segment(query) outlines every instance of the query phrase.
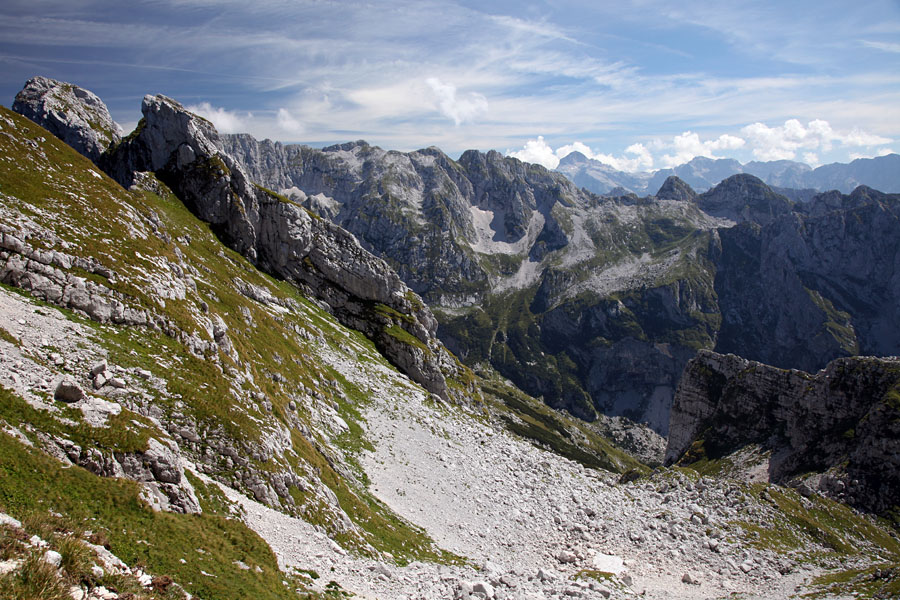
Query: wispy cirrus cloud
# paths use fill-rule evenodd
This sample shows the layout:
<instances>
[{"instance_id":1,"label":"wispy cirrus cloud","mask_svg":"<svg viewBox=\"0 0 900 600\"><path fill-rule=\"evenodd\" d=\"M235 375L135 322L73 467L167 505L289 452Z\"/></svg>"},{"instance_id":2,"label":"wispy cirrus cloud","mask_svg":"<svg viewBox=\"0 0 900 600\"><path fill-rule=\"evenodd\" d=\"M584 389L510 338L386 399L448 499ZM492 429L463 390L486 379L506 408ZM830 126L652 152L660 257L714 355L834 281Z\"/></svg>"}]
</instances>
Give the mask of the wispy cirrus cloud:
<instances>
[{"instance_id":1,"label":"wispy cirrus cloud","mask_svg":"<svg viewBox=\"0 0 900 600\"><path fill-rule=\"evenodd\" d=\"M867 40L863 40L862 43L865 46L876 49L886 52L893 53L900 53L900 43L886 42L875 41Z\"/></svg>"},{"instance_id":2,"label":"wispy cirrus cloud","mask_svg":"<svg viewBox=\"0 0 900 600\"><path fill-rule=\"evenodd\" d=\"M193 106L205 107L228 129L243 127L259 137L323 143L362 137L381 145L405 150L436 144L453 153L469 148L518 148L539 132L550 153L537 144L532 150L551 162L559 148L579 142L596 156L630 167L657 166L697 151L723 155L756 151L740 128L758 122L775 129L794 117L804 124L821 118L843 133L857 128L885 139L900 138L900 77L896 73L894 46L900 20L896 6L877 0L849 12L836 0L761 3L640 0L607 3L567 0L528 6L502 0L485 6L463 0L375 1L260 0L251 4L234 0L151 0L126 6L116 1L7 0L0 9L0 92L11 98L38 64L46 75L78 82L105 98L118 121L134 122L143 93L164 93ZM824 160L850 147L835 140L829 148L797 146L796 157L809 152ZM730 147L729 136L745 139L744 147ZM771 154L791 150L773 142ZM656 139L666 140L667 148L651 147Z\"/></svg>"}]
</instances>

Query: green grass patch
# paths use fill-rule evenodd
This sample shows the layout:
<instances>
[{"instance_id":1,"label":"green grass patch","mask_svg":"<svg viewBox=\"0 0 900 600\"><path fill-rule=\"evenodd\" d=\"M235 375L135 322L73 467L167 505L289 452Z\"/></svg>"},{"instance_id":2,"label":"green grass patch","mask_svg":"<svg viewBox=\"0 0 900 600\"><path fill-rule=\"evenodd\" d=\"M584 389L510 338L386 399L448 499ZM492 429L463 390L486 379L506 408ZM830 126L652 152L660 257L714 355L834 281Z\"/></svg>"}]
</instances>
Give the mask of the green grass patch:
<instances>
[{"instance_id":1,"label":"green grass patch","mask_svg":"<svg viewBox=\"0 0 900 600\"><path fill-rule=\"evenodd\" d=\"M60 463L36 450L25 447L6 434L0 432L0 506L14 517L38 511L53 511L63 514L70 520L106 532L111 551L128 564L144 564L150 573L170 576L192 594L205 600L234 598L287 599L297 596L281 583L285 576L278 569L275 556L263 540L240 522L213 515L184 515L153 511L139 496L140 486L132 481L100 478L79 467L63 469ZM241 570L234 563L239 560L260 570Z\"/></svg>"}]
</instances>

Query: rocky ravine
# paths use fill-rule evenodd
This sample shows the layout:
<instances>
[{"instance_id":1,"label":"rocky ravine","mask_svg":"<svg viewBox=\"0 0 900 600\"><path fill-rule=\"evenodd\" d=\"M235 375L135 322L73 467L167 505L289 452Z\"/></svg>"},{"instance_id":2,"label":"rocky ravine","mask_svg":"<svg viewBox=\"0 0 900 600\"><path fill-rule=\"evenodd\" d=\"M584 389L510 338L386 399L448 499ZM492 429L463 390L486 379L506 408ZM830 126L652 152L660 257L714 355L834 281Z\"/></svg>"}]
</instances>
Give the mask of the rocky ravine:
<instances>
[{"instance_id":1,"label":"rocky ravine","mask_svg":"<svg viewBox=\"0 0 900 600\"><path fill-rule=\"evenodd\" d=\"M742 593L747 598L787 597L819 570L802 566L798 554L754 550L746 545L737 521L780 520L778 512L740 487L707 478L696 480L669 471L632 484L618 484L610 474L593 471L522 442L495 426L454 410L429 405L420 393L409 388L399 395L354 364L343 364L342 371L350 380L364 376L374 395L365 417L376 448L363 461L373 492L410 521L423 527L441 546L470 558L472 567L442 566L418 562L402 567L379 561L360 561L347 556L304 524L234 496L247 510L249 524L268 540L286 566L332 574L343 586L366 598L505 598L509 599L633 597L699 599Z\"/></svg>"}]
</instances>

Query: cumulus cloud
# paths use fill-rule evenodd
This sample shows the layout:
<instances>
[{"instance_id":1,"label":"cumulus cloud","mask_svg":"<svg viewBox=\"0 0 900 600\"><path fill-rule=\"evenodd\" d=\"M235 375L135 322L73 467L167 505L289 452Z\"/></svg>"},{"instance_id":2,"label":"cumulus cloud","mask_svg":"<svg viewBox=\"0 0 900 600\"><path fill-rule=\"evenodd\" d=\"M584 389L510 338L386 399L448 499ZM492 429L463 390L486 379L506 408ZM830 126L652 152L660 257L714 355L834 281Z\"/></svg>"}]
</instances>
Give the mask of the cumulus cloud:
<instances>
[{"instance_id":1,"label":"cumulus cloud","mask_svg":"<svg viewBox=\"0 0 900 600\"><path fill-rule=\"evenodd\" d=\"M771 127L759 122L746 126L740 130L751 148L754 157L761 160L771 160L794 159L799 151L830 151L836 143L849 147L865 147L885 144L891 142L890 139L855 129L848 132L835 131L828 122L819 119L808 122L805 127L798 119L789 119L781 126Z\"/></svg>"},{"instance_id":2,"label":"cumulus cloud","mask_svg":"<svg viewBox=\"0 0 900 600\"><path fill-rule=\"evenodd\" d=\"M439 78L432 77L425 80L434 95L438 108L442 114L454 121L457 126L466 121L470 121L479 116L486 113L488 109L488 101L484 95L473 92L463 96L459 96L454 85L442 82Z\"/></svg>"},{"instance_id":3,"label":"cumulus cloud","mask_svg":"<svg viewBox=\"0 0 900 600\"><path fill-rule=\"evenodd\" d=\"M890 154L894 151L885 145L893 140L854 128L848 131L836 131L828 122L820 119L810 121L805 125L796 119L789 119L781 126L770 127L758 122L742 127L740 135L722 134L717 137L704 140L696 132L686 131L667 140L656 138L646 144L636 143L626 147L622 155L607 154L593 150L583 142L578 141L553 148L542 136L528 140L520 150L507 150L506 154L526 162L537 163L551 169L556 168L562 158L575 151L621 171L634 172L663 167L674 167L688 162L698 156L716 158L741 156L741 152L750 152L755 159L766 161L801 159L812 167L820 166L822 153L829 153L836 147L861 149L848 154L850 159L875 157Z\"/></svg>"},{"instance_id":4,"label":"cumulus cloud","mask_svg":"<svg viewBox=\"0 0 900 600\"><path fill-rule=\"evenodd\" d=\"M528 140L521 150L515 151L507 150L506 154L527 163L533 163L542 165L549 169L554 169L558 166L560 159L549 145L545 141L542 135L536 139Z\"/></svg>"},{"instance_id":5,"label":"cumulus cloud","mask_svg":"<svg viewBox=\"0 0 900 600\"><path fill-rule=\"evenodd\" d=\"M556 151L556 156L560 159L575 151L580 152L588 158L599 161L621 171L633 172L648 169L653 166L653 159L649 150L642 143L635 143L627 147L621 157L594 151L581 141L559 147Z\"/></svg>"},{"instance_id":6,"label":"cumulus cloud","mask_svg":"<svg viewBox=\"0 0 900 600\"><path fill-rule=\"evenodd\" d=\"M521 150L515 151L507 150L506 154L526 162L540 164L549 169L556 169L561 159L573 152L579 152L588 158L602 162L618 170L632 172L648 169L653 166L653 159L649 150L643 144L635 143L626 148L623 156L616 156L595 152L587 145L579 141L561 146L554 151L541 135L536 139L528 140Z\"/></svg>"},{"instance_id":7,"label":"cumulus cloud","mask_svg":"<svg viewBox=\"0 0 900 600\"><path fill-rule=\"evenodd\" d=\"M279 128L291 134L297 134L303 132L303 126L286 108L279 108L277 112L277 123Z\"/></svg>"},{"instance_id":8,"label":"cumulus cloud","mask_svg":"<svg viewBox=\"0 0 900 600\"><path fill-rule=\"evenodd\" d=\"M719 158L716 153L723 150L735 150L744 146L746 142L742 138L723 133L716 139L701 141L699 134L690 131L686 131L672 139L672 143L655 142L654 146L664 149L670 149L671 153L663 155L660 159L664 167L673 167L688 162L699 155L711 158Z\"/></svg>"},{"instance_id":9,"label":"cumulus cloud","mask_svg":"<svg viewBox=\"0 0 900 600\"><path fill-rule=\"evenodd\" d=\"M194 105L190 105L185 108L190 111L212 122L220 133L237 133L246 132L249 128L250 121L253 117L252 113L246 113L244 116L236 112L229 111L220 107L214 107L208 102L204 102Z\"/></svg>"}]
</instances>

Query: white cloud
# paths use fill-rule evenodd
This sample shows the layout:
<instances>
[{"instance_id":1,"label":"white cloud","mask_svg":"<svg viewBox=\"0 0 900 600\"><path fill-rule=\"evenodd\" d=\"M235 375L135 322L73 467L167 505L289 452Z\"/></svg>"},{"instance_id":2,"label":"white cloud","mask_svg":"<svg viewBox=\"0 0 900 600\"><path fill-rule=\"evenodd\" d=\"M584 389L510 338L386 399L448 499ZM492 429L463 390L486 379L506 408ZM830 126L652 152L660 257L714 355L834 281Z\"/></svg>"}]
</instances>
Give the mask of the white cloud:
<instances>
[{"instance_id":1,"label":"white cloud","mask_svg":"<svg viewBox=\"0 0 900 600\"><path fill-rule=\"evenodd\" d=\"M437 107L441 113L454 121L455 125L459 126L463 122L471 120L486 113L488 109L488 102L484 95L473 92L461 97L457 96L457 90L454 85L442 82L439 78L431 77L425 80L434 93L437 103Z\"/></svg>"},{"instance_id":2,"label":"white cloud","mask_svg":"<svg viewBox=\"0 0 900 600\"><path fill-rule=\"evenodd\" d=\"M886 148L879 148L873 152L867 153L858 153L854 152L849 154L850 161L861 158L872 158L884 156L895 153L893 149L884 147Z\"/></svg>"},{"instance_id":3,"label":"white cloud","mask_svg":"<svg viewBox=\"0 0 900 600\"><path fill-rule=\"evenodd\" d=\"M543 136L538 136L537 139L528 140L522 149L517 151L513 151L507 150L506 154L527 163L534 163L542 165L549 169L554 169L558 166L560 159L553 150L544 140Z\"/></svg>"},{"instance_id":4,"label":"white cloud","mask_svg":"<svg viewBox=\"0 0 900 600\"><path fill-rule=\"evenodd\" d=\"M561 146L554 151L541 135L536 139L528 140L521 150L513 151L507 150L506 154L525 162L541 164L549 169L556 169L561 159L573 152L579 152L588 158L599 161L618 170L632 172L649 169L653 164L653 159L649 150L643 144L637 143L631 145L625 149L625 155L617 157L612 155L595 152L585 144L578 141Z\"/></svg>"},{"instance_id":5,"label":"white cloud","mask_svg":"<svg viewBox=\"0 0 900 600\"><path fill-rule=\"evenodd\" d=\"M698 133L687 131L674 137L671 144L657 142L654 146L662 148L670 148L674 152L662 156L660 160L665 167L673 167L685 163L698 156L703 156L711 158L719 158L715 153L721 150L734 150L743 147L746 143L744 139L724 133L714 140L701 141Z\"/></svg>"},{"instance_id":6,"label":"white cloud","mask_svg":"<svg viewBox=\"0 0 900 600\"><path fill-rule=\"evenodd\" d=\"M740 130L742 137L726 133L704 141L696 132L686 131L668 141L657 137L646 144L636 143L629 145L620 156L595 151L585 143L577 141L554 148L541 136L528 140L520 150L507 150L506 154L524 161L540 164L550 169L556 168L562 158L576 151L591 159L599 161L620 171L633 172L649 170L655 167L673 167L686 163L698 156L713 158L732 157L740 150L750 150L754 158L761 160L794 160L800 155L804 161L814 167L821 164L820 152L829 153L836 144L849 148L869 148L869 152L856 152L849 155L850 159L879 156L893 153L889 147L874 148L892 140L868 133L857 128L844 132L834 130L828 122L820 119L811 121L804 125L798 120L790 118L783 126L771 127L761 123L750 124Z\"/></svg>"},{"instance_id":7,"label":"white cloud","mask_svg":"<svg viewBox=\"0 0 900 600\"><path fill-rule=\"evenodd\" d=\"M303 130L303 126L286 108L279 108L277 114L277 123L279 128L291 134L300 134Z\"/></svg>"},{"instance_id":8,"label":"white cloud","mask_svg":"<svg viewBox=\"0 0 900 600\"><path fill-rule=\"evenodd\" d=\"M621 171L632 172L647 170L653 166L653 158L649 150L642 143L634 143L627 147L623 156L616 156L608 154L591 152L589 148L587 152L581 152L588 157L601 162ZM583 143L579 145L587 148ZM565 156L566 152L560 156Z\"/></svg>"},{"instance_id":9,"label":"white cloud","mask_svg":"<svg viewBox=\"0 0 900 600\"><path fill-rule=\"evenodd\" d=\"M752 148L753 156L761 160L771 160L794 159L800 150L820 150L826 152L831 151L835 143L848 147L867 147L889 143L893 141L888 138L868 133L857 128L845 133L834 130L828 122L820 119L811 121L805 126L797 119L786 120L783 126L771 127L759 122L746 126L740 130Z\"/></svg>"},{"instance_id":10,"label":"white cloud","mask_svg":"<svg viewBox=\"0 0 900 600\"><path fill-rule=\"evenodd\" d=\"M249 129L251 120L254 118L251 112L244 115L230 111L220 107L214 107L208 102L203 102L199 104L185 106L188 110L212 122L220 133L240 133L245 132Z\"/></svg>"}]
</instances>

